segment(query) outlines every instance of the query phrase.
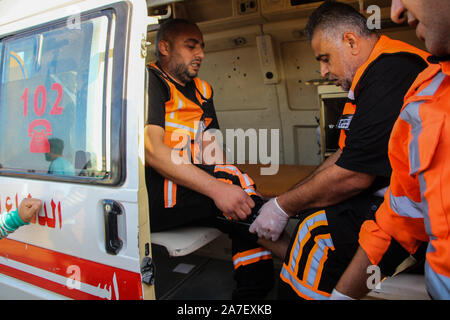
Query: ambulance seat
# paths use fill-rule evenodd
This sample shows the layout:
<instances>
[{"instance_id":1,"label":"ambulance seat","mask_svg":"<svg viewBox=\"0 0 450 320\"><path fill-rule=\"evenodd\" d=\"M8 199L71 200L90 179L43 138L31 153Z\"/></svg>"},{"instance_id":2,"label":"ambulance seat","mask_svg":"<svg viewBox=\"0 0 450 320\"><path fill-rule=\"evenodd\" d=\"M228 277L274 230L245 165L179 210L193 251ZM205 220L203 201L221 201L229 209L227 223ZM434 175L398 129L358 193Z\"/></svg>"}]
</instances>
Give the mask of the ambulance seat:
<instances>
[{"instance_id":1,"label":"ambulance seat","mask_svg":"<svg viewBox=\"0 0 450 320\"><path fill-rule=\"evenodd\" d=\"M207 227L180 227L165 231L151 233L151 240L152 244L160 245L166 248L170 256L174 257L185 256L201 248L214 240L222 234L218 229Z\"/></svg>"}]
</instances>

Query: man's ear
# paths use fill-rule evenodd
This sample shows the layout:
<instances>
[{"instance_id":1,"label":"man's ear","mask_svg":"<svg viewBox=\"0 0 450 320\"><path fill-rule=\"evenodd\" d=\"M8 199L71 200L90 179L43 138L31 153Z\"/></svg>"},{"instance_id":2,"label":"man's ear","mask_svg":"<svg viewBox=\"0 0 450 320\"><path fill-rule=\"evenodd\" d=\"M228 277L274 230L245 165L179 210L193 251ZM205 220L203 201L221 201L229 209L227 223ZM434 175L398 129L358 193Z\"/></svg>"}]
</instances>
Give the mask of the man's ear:
<instances>
[{"instance_id":1,"label":"man's ear","mask_svg":"<svg viewBox=\"0 0 450 320\"><path fill-rule=\"evenodd\" d=\"M170 53L170 46L169 42L168 42L164 40L160 40L158 44L158 49L161 55L166 56L168 56Z\"/></svg>"},{"instance_id":2,"label":"man's ear","mask_svg":"<svg viewBox=\"0 0 450 320\"><path fill-rule=\"evenodd\" d=\"M346 32L343 37L344 44L348 47L353 55L357 55L359 54L361 50L360 43L360 39L355 33L351 32Z\"/></svg>"}]
</instances>

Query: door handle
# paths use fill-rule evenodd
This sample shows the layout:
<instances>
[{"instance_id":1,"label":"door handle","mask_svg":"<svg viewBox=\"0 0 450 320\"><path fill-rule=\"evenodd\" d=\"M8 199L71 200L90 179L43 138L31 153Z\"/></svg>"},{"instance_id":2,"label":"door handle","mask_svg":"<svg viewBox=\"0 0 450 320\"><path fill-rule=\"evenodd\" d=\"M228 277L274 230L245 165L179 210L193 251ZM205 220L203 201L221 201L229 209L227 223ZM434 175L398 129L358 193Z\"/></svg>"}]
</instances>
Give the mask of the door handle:
<instances>
[{"instance_id":1,"label":"door handle","mask_svg":"<svg viewBox=\"0 0 450 320\"><path fill-rule=\"evenodd\" d=\"M106 252L113 255L117 255L121 249L123 245L123 241L119 238L118 227L118 216L123 214L123 210L121 205L117 201L104 199L103 202L104 224L105 230L105 246Z\"/></svg>"}]
</instances>

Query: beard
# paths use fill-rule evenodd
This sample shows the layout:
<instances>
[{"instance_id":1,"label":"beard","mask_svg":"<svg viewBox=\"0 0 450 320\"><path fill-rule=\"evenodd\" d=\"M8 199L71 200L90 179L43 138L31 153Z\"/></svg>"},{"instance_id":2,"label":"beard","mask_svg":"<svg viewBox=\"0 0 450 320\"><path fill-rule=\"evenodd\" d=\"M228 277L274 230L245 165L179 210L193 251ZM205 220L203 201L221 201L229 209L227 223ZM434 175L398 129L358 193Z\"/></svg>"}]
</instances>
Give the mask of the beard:
<instances>
[{"instance_id":1,"label":"beard","mask_svg":"<svg viewBox=\"0 0 450 320\"><path fill-rule=\"evenodd\" d=\"M345 91L349 91L351 87L352 83L352 81L348 79L343 79L338 81L338 85Z\"/></svg>"},{"instance_id":2,"label":"beard","mask_svg":"<svg viewBox=\"0 0 450 320\"><path fill-rule=\"evenodd\" d=\"M344 73L342 77L341 78L335 77L334 76L334 80L336 80L335 85L339 86L345 91L349 91L351 87L353 80L357 70L357 68L350 63L343 57L341 57L341 64L343 67Z\"/></svg>"},{"instance_id":3,"label":"beard","mask_svg":"<svg viewBox=\"0 0 450 320\"><path fill-rule=\"evenodd\" d=\"M351 87L352 83L352 80L346 77L344 78L340 78L336 77L333 75L332 75L327 78L328 81L333 81L335 86L341 87L344 91L348 91Z\"/></svg>"},{"instance_id":4,"label":"beard","mask_svg":"<svg viewBox=\"0 0 450 320\"><path fill-rule=\"evenodd\" d=\"M175 66L174 71L175 76L182 81L186 83L192 81L197 75L197 73L195 72L190 72L187 66L183 64L179 64Z\"/></svg>"},{"instance_id":5,"label":"beard","mask_svg":"<svg viewBox=\"0 0 450 320\"><path fill-rule=\"evenodd\" d=\"M186 83L190 82L191 81L197 76L198 72L196 71L190 71L189 69L189 65L187 65L183 63L177 63L175 62L170 69L172 70L173 76L180 80L181 82Z\"/></svg>"}]
</instances>

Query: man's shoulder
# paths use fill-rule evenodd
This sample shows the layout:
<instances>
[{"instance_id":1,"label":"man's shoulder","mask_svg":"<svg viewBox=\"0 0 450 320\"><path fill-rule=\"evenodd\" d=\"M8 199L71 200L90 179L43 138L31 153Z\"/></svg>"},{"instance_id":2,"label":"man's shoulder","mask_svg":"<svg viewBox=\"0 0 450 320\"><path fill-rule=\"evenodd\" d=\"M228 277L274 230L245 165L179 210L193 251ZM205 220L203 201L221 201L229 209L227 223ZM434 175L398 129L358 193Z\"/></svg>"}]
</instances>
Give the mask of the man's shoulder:
<instances>
[{"instance_id":1,"label":"man's shoulder","mask_svg":"<svg viewBox=\"0 0 450 320\"><path fill-rule=\"evenodd\" d=\"M62 167L69 167L73 165L70 162L70 161L63 157L57 157L53 162L54 165Z\"/></svg>"},{"instance_id":2,"label":"man's shoulder","mask_svg":"<svg viewBox=\"0 0 450 320\"><path fill-rule=\"evenodd\" d=\"M156 101L156 104L167 101L170 97L170 88L166 81L163 79L158 70L150 66L148 68L148 88L151 92L150 99Z\"/></svg>"},{"instance_id":3,"label":"man's shoulder","mask_svg":"<svg viewBox=\"0 0 450 320\"><path fill-rule=\"evenodd\" d=\"M149 83L152 84L159 85L163 85L165 81L162 78L159 74L159 71L153 67L151 66L148 67L149 73Z\"/></svg>"},{"instance_id":4,"label":"man's shoulder","mask_svg":"<svg viewBox=\"0 0 450 320\"><path fill-rule=\"evenodd\" d=\"M397 73L408 74L412 74L417 75L427 67L428 65L426 61L423 58L416 54L407 52L399 52L397 53L383 54L377 59L373 62L368 73L375 76L380 76L385 78L386 80L391 79L396 79Z\"/></svg>"}]
</instances>

